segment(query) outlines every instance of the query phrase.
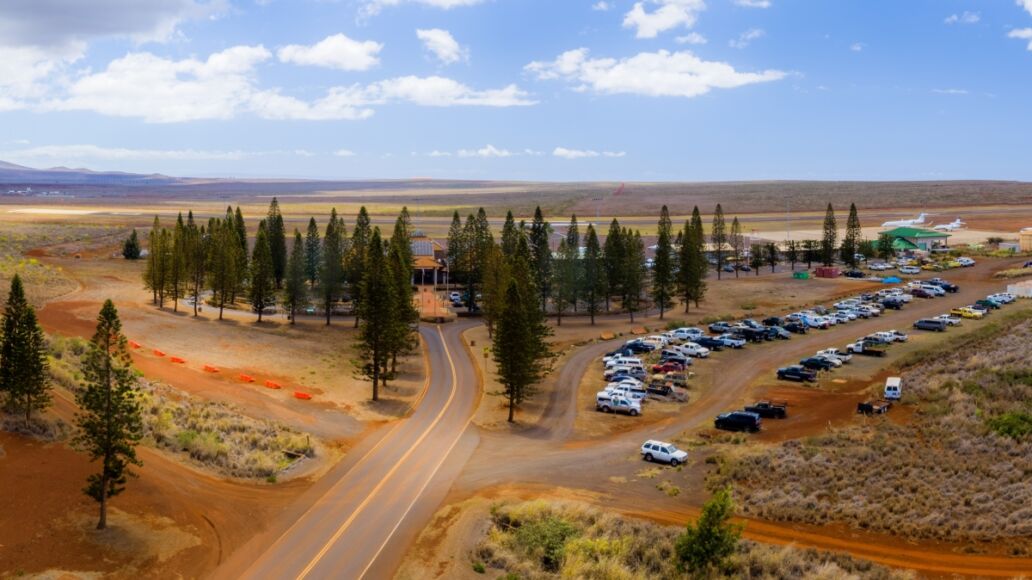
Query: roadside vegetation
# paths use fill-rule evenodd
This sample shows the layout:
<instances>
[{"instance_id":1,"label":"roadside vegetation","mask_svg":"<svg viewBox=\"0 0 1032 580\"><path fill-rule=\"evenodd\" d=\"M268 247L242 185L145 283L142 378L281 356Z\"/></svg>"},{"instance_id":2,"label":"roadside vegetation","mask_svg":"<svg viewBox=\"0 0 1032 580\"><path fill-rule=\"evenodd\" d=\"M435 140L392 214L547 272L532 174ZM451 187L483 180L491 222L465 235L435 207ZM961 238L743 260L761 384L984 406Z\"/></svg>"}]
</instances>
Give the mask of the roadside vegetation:
<instances>
[{"instance_id":1,"label":"roadside vegetation","mask_svg":"<svg viewBox=\"0 0 1032 580\"><path fill-rule=\"evenodd\" d=\"M247 417L230 405L208 401L188 395L167 385L150 381L137 376L138 400L141 411L143 443L163 450L199 467L226 476L249 479L264 479L271 481L304 457L315 457L315 445L310 436L271 421ZM81 367L88 345L84 339L58 337L50 338L50 372L54 383L74 393L78 390L83 377ZM67 427L60 423L51 429L67 433Z\"/></svg>"},{"instance_id":2,"label":"roadside vegetation","mask_svg":"<svg viewBox=\"0 0 1032 580\"><path fill-rule=\"evenodd\" d=\"M725 521L731 507L729 502L716 497L705 507L700 521L685 528L666 526L598 510L579 503L536 501L495 506L491 513L490 527L471 555L473 570L491 577L512 579L577 578L611 578L634 579L659 578L800 578L804 577L886 579L912 578L912 574L888 569L847 555L799 548L774 546L739 540L736 526Z\"/></svg>"},{"instance_id":3,"label":"roadside vegetation","mask_svg":"<svg viewBox=\"0 0 1032 580\"><path fill-rule=\"evenodd\" d=\"M727 451L716 459L720 467L709 483L718 488L733 482L742 513L755 517L815 524L841 522L859 528L907 537L964 542L990 542L1009 546L1014 555L1032 555L1032 489L1027 482L1032 469L1032 370L1028 347L1032 337L1032 313L1028 309L1005 317L974 332L901 360L905 403L915 406L914 418L902 425L885 418L859 420L855 425L769 448Z\"/></svg>"},{"instance_id":4,"label":"roadside vegetation","mask_svg":"<svg viewBox=\"0 0 1032 580\"><path fill-rule=\"evenodd\" d=\"M47 300L74 290L76 286L75 282L63 272L60 267L44 263L38 257L26 254L32 250L44 248L57 255L73 255L84 249L92 249L98 244L108 242L108 237L119 230L107 227L60 224L35 224L5 223L0 236L0 287L6 287L17 274L24 284L29 302L38 309Z\"/></svg>"}]
</instances>

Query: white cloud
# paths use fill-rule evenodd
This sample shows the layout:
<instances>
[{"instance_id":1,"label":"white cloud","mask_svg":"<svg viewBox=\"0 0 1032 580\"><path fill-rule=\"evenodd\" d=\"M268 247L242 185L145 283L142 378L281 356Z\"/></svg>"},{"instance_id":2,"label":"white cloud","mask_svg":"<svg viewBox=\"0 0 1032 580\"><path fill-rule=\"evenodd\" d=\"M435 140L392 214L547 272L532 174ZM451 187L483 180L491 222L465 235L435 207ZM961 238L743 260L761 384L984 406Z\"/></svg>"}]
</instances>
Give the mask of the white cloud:
<instances>
[{"instance_id":1,"label":"white cloud","mask_svg":"<svg viewBox=\"0 0 1032 580\"><path fill-rule=\"evenodd\" d=\"M584 150L570 149L562 147L556 147L553 151L552 156L570 160L601 157L612 158L621 158L625 156L626 152L616 152L606 151L600 152L593 150Z\"/></svg>"},{"instance_id":2,"label":"white cloud","mask_svg":"<svg viewBox=\"0 0 1032 580\"><path fill-rule=\"evenodd\" d=\"M704 0L648 0L636 2L630 11L626 13L623 22L624 28L636 28L636 38L654 38L663 32L679 27L690 28L694 26L697 20L698 13L704 10L706 6ZM653 7L650 12L645 6Z\"/></svg>"},{"instance_id":3,"label":"white cloud","mask_svg":"<svg viewBox=\"0 0 1032 580\"><path fill-rule=\"evenodd\" d=\"M1012 30L1008 33L1008 38L1014 38L1018 39L1029 40L1027 47L1028 51L1032 51L1032 28L1026 28L1022 29L1018 29Z\"/></svg>"},{"instance_id":4,"label":"white cloud","mask_svg":"<svg viewBox=\"0 0 1032 580\"><path fill-rule=\"evenodd\" d=\"M458 157L462 157L466 158L470 157L491 158L504 158L513 156L513 153L505 149L499 149L490 144L489 144L482 148L473 150L462 149L457 152Z\"/></svg>"},{"instance_id":5,"label":"white cloud","mask_svg":"<svg viewBox=\"0 0 1032 580\"><path fill-rule=\"evenodd\" d=\"M173 150L111 148L88 144L79 144L75 145L56 145L40 146L4 152L0 153L5 159L28 160L45 160L62 163L85 160L123 161L128 160L238 160L262 154L234 150L230 151L185 149Z\"/></svg>"},{"instance_id":6,"label":"white cloud","mask_svg":"<svg viewBox=\"0 0 1032 580\"><path fill-rule=\"evenodd\" d=\"M764 8L762 9L770 8L772 4L771 0L734 0L734 3L739 6L750 8Z\"/></svg>"},{"instance_id":7,"label":"white cloud","mask_svg":"<svg viewBox=\"0 0 1032 580\"><path fill-rule=\"evenodd\" d=\"M381 12L384 8L398 6L404 4L415 4L448 10L453 8L471 6L482 3L485 0L365 0L361 10L362 16L372 16Z\"/></svg>"},{"instance_id":8,"label":"white cloud","mask_svg":"<svg viewBox=\"0 0 1032 580\"><path fill-rule=\"evenodd\" d=\"M430 157L451 157L452 153L445 151L434 150L427 154Z\"/></svg>"},{"instance_id":9,"label":"white cloud","mask_svg":"<svg viewBox=\"0 0 1032 580\"><path fill-rule=\"evenodd\" d=\"M1032 15L1032 0L1016 0L1017 4L1022 7L1028 12Z\"/></svg>"},{"instance_id":10,"label":"white cloud","mask_svg":"<svg viewBox=\"0 0 1032 580\"><path fill-rule=\"evenodd\" d=\"M944 21L945 24L974 24L980 22L980 14L976 12L965 11L960 14L953 14L947 17ZM1028 1L1032 2L1032 0Z\"/></svg>"},{"instance_id":11,"label":"white cloud","mask_svg":"<svg viewBox=\"0 0 1032 580\"><path fill-rule=\"evenodd\" d=\"M599 11L608 11L612 9L613 5L609 2L605 0L600 0L592 5L592 10Z\"/></svg>"},{"instance_id":12,"label":"white cloud","mask_svg":"<svg viewBox=\"0 0 1032 580\"><path fill-rule=\"evenodd\" d=\"M314 157L315 154L305 149L295 149L294 152L295 155L301 157Z\"/></svg>"},{"instance_id":13,"label":"white cloud","mask_svg":"<svg viewBox=\"0 0 1032 580\"><path fill-rule=\"evenodd\" d=\"M526 106L537 104L525 92L515 85L509 85L501 89L475 90L455 80L438 76L422 77L406 76L380 81L366 86L335 89L338 96L354 105L370 105L394 102L405 102L425 106L446 107L463 105L470 106L503 107Z\"/></svg>"},{"instance_id":14,"label":"white cloud","mask_svg":"<svg viewBox=\"0 0 1032 580\"><path fill-rule=\"evenodd\" d=\"M866 47L866 44L861 42L856 42L851 45L850 46L850 50L855 52L859 52L863 51Z\"/></svg>"},{"instance_id":15,"label":"white cloud","mask_svg":"<svg viewBox=\"0 0 1032 580\"><path fill-rule=\"evenodd\" d=\"M356 41L340 33L328 37L313 45L290 45L280 48L276 53L281 62L307 66L315 66L350 71L363 71L371 69L379 64L378 54L383 49L383 44L372 41Z\"/></svg>"},{"instance_id":16,"label":"white cloud","mask_svg":"<svg viewBox=\"0 0 1032 580\"><path fill-rule=\"evenodd\" d=\"M334 155L338 157L352 157L356 155L353 151L346 149L340 149L336 151L335 150Z\"/></svg>"},{"instance_id":17,"label":"white cloud","mask_svg":"<svg viewBox=\"0 0 1032 580\"><path fill-rule=\"evenodd\" d=\"M740 34L738 38L729 41L729 46L733 48L742 49L748 47L753 40L763 37L765 33L762 29L752 28Z\"/></svg>"},{"instance_id":18,"label":"white cloud","mask_svg":"<svg viewBox=\"0 0 1032 580\"><path fill-rule=\"evenodd\" d=\"M965 89L948 88L946 89L933 89L932 92L937 94L954 95L968 95L969 91Z\"/></svg>"},{"instance_id":19,"label":"white cloud","mask_svg":"<svg viewBox=\"0 0 1032 580\"><path fill-rule=\"evenodd\" d=\"M468 60L469 57L468 50L460 45L451 34L449 31L441 29L419 29L415 32L418 38L423 44L424 48L430 52L439 60L444 64L452 64L456 62Z\"/></svg>"},{"instance_id":20,"label":"white cloud","mask_svg":"<svg viewBox=\"0 0 1032 580\"><path fill-rule=\"evenodd\" d=\"M649 96L694 97L708 93L711 89L726 89L779 80L786 76L785 72L777 70L766 70L754 73L737 71L728 63L702 60L689 51L671 52L664 50L640 53L632 57L622 59L604 58L590 59L586 48L579 48L562 54L553 62L532 62L524 68L541 79L560 79L575 83L578 90L607 94L632 94Z\"/></svg>"},{"instance_id":21,"label":"white cloud","mask_svg":"<svg viewBox=\"0 0 1032 580\"><path fill-rule=\"evenodd\" d=\"M686 35L676 37L675 42L679 44L701 45L707 43L708 41L705 36L697 32L691 32Z\"/></svg>"}]
</instances>

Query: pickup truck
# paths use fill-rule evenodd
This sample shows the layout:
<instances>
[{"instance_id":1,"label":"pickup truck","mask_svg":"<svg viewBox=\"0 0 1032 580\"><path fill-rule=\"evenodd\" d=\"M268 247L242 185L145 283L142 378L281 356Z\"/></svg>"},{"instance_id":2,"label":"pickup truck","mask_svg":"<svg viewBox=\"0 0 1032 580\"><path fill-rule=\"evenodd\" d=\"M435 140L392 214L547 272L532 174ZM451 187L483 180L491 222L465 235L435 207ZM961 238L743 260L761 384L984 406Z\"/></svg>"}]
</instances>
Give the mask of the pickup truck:
<instances>
[{"instance_id":1,"label":"pickup truck","mask_svg":"<svg viewBox=\"0 0 1032 580\"><path fill-rule=\"evenodd\" d=\"M853 356L836 348L829 348L818 351L815 355L822 356L826 356L836 358L843 363L849 363Z\"/></svg>"},{"instance_id":2,"label":"pickup truck","mask_svg":"<svg viewBox=\"0 0 1032 580\"><path fill-rule=\"evenodd\" d=\"M808 369L796 365L777 369L777 378L780 380L794 380L802 382L812 382L817 380L816 373Z\"/></svg>"},{"instance_id":3,"label":"pickup truck","mask_svg":"<svg viewBox=\"0 0 1032 580\"><path fill-rule=\"evenodd\" d=\"M878 357L885 356L888 349L886 344L868 340L860 340L846 346L846 352L850 354L862 354L868 356L874 356Z\"/></svg>"},{"instance_id":4,"label":"pickup truck","mask_svg":"<svg viewBox=\"0 0 1032 580\"><path fill-rule=\"evenodd\" d=\"M596 410L605 413L621 413L633 416L638 416L641 412L641 408L640 403L618 395L613 395L603 392L596 395Z\"/></svg>"},{"instance_id":5,"label":"pickup truck","mask_svg":"<svg viewBox=\"0 0 1032 580\"><path fill-rule=\"evenodd\" d=\"M758 415L762 418L766 418L783 419L787 417L787 402L763 401L759 401L752 405L744 407L743 411L754 413Z\"/></svg>"},{"instance_id":6,"label":"pickup truck","mask_svg":"<svg viewBox=\"0 0 1032 580\"><path fill-rule=\"evenodd\" d=\"M798 363L805 368L818 371L831 370L836 367L831 361L823 358L813 357L803 359Z\"/></svg>"},{"instance_id":7,"label":"pickup truck","mask_svg":"<svg viewBox=\"0 0 1032 580\"><path fill-rule=\"evenodd\" d=\"M710 324L708 328L711 333L716 334L728 332L733 328L728 322L721 321Z\"/></svg>"},{"instance_id":8,"label":"pickup truck","mask_svg":"<svg viewBox=\"0 0 1032 580\"><path fill-rule=\"evenodd\" d=\"M694 340L696 343L713 351L719 351L726 347L724 341L708 336L703 336Z\"/></svg>"},{"instance_id":9,"label":"pickup truck","mask_svg":"<svg viewBox=\"0 0 1032 580\"><path fill-rule=\"evenodd\" d=\"M883 400L879 400L873 401L862 402L857 404L857 413L866 415L883 414L887 412L891 408L892 404L891 402Z\"/></svg>"}]
</instances>

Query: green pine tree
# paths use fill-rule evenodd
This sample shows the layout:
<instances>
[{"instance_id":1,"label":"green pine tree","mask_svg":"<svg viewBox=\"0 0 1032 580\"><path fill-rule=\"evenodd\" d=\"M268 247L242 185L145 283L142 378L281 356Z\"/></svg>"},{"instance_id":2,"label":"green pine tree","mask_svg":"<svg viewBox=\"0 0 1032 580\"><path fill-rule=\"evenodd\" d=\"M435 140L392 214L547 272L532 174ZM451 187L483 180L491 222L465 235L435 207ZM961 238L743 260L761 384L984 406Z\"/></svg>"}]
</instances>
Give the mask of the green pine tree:
<instances>
[{"instance_id":1,"label":"green pine tree","mask_svg":"<svg viewBox=\"0 0 1032 580\"><path fill-rule=\"evenodd\" d=\"M626 243L625 250L622 276L623 282L623 294L622 301L624 309L630 314L630 323L634 323L634 314L641 310L643 294L646 288L645 247L639 231L632 233L626 229L621 234Z\"/></svg>"},{"instance_id":2,"label":"green pine tree","mask_svg":"<svg viewBox=\"0 0 1032 580\"><path fill-rule=\"evenodd\" d=\"M513 262L513 275L506 290L505 307L497 321L492 346L492 351L502 391L494 394L506 397L509 409L508 418L509 423L515 422L515 410L536 393L536 386L550 370L551 351L546 339L550 331L544 319L530 274L532 269L521 257Z\"/></svg>"},{"instance_id":3,"label":"green pine tree","mask_svg":"<svg viewBox=\"0 0 1032 580\"><path fill-rule=\"evenodd\" d=\"M381 384L386 385L385 369L389 360L391 343L393 337L392 320L397 302L396 287L391 270L387 265L383 246L378 228L374 228L368 242L366 254L367 263L361 285L361 299L358 303L359 317L360 321L358 339L362 374L372 381L372 401L379 401L379 388Z\"/></svg>"},{"instance_id":4,"label":"green pine tree","mask_svg":"<svg viewBox=\"0 0 1032 580\"><path fill-rule=\"evenodd\" d=\"M712 252L715 259L715 267L717 272L718 280L721 279L722 269L726 260L726 254L728 239L726 228L726 224L721 204L717 204L713 219L713 223L710 237L712 246Z\"/></svg>"},{"instance_id":5,"label":"green pine tree","mask_svg":"<svg viewBox=\"0 0 1032 580\"><path fill-rule=\"evenodd\" d=\"M50 403L50 390L46 341L42 330L38 324L34 310L26 299L20 277L16 273L13 278L3 317L0 345L0 396L5 408L19 414L24 414L25 426L29 428L32 411L45 409Z\"/></svg>"},{"instance_id":6,"label":"green pine tree","mask_svg":"<svg viewBox=\"0 0 1032 580\"><path fill-rule=\"evenodd\" d=\"M860 251L860 247L862 240L862 231L855 203L851 203L847 221L846 229L841 246L841 260L855 270L858 264L857 255Z\"/></svg>"},{"instance_id":7,"label":"green pine tree","mask_svg":"<svg viewBox=\"0 0 1032 580\"><path fill-rule=\"evenodd\" d=\"M668 208L665 204L661 209L658 227L658 235L652 270L652 298L659 311L659 318L663 320L666 309L672 305L672 299L675 292L675 256L672 241L672 225Z\"/></svg>"},{"instance_id":8,"label":"green pine tree","mask_svg":"<svg viewBox=\"0 0 1032 580\"><path fill-rule=\"evenodd\" d=\"M739 277L740 268L745 248L745 243L740 224L736 215L732 222L728 239L728 243L730 247L731 259L734 263L735 269L735 278Z\"/></svg>"},{"instance_id":9,"label":"green pine tree","mask_svg":"<svg viewBox=\"0 0 1032 580\"><path fill-rule=\"evenodd\" d=\"M390 363L390 377L396 373L398 357L413 353L419 345L415 330L419 321L419 311L414 303L412 280L412 260L411 245L407 233L399 234L398 227L408 231L407 220L399 216L395 232L387 246L387 266L390 270L390 279L395 285L393 296L395 300L391 322L391 333L389 349Z\"/></svg>"},{"instance_id":10,"label":"green pine tree","mask_svg":"<svg viewBox=\"0 0 1032 580\"><path fill-rule=\"evenodd\" d=\"M268 223L265 219L259 223L249 271L250 284L249 289L250 293L249 297L252 309L258 314L258 322L261 323L264 310L274 304L275 292L274 264L269 240Z\"/></svg>"},{"instance_id":11,"label":"green pine tree","mask_svg":"<svg viewBox=\"0 0 1032 580\"><path fill-rule=\"evenodd\" d=\"M297 312L308 304L308 288L306 284L306 264L305 243L300 232L295 228L293 244L288 260L285 281L284 303L289 315L290 323L295 325Z\"/></svg>"},{"instance_id":12,"label":"green pine tree","mask_svg":"<svg viewBox=\"0 0 1032 580\"><path fill-rule=\"evenodd\" d=\"M799 260L799 252L800 250L798 242L794 240L789 240L787 243L785 255L785 259L790 263L792 271L794 272L796 264Z\"/></svg>"},{"instance_id":13,"label":"green pine tree","mask_svg":"<svg viewBox=\"0 0 1032 580\"><path fill-rule=\"evenodd\" d=\"M700 301L704 299L708 286L706 280L709 268L706 257L705 234L701 214L695 206L691 219L691 230L690 241L692 257L692 267L694 271L691 277L691 298L698 309Z\"/></svg>"},{"instance_id":14,"label":"green pine tree","mask_svg":"<svg viewBox=\"0 0 1032 580\"><path fill-rule=\"evenodd\" d=\"M735 553L743 529L741 525L729 523L734 511L734 506L729 489L725 488L715 493L713 497L704 504L701 515L694 525L689 524L684 532L677 539L675 549L680 569L694 577L703 578L721 576L728 559Z\"/></svg>"},{"instance_id":15,"label":"green pine tree","mask_svg":"<svg viewBox=\"0 0 1032 580\"><path fill-rule=\"evenodd\" d=\"M889 260L893 258L895 254L895 250L893 246L893 238L887 234L880 233L877 242L877 256L883 260Z\"/></svg>"},{"instance_id":16,"label":"green pine tree","mask_svg":"<svg viewBox=\"0 0 1032 580\"><path fill-rule=\"evenodd\" d=\"M533 260L530 264L537 289L540 294L541 310L547 311L547 299L551 291L550 284L552 278L553 260L550 238L552 233L551 225L545 220L539 205L535 210L534 217L530 227L529 242Z\"/></svg>"},{"instance_id":17,"label":"green pine tree","mask_svg":"<svg viewBox=\"0 0 1032 580\"><path fill-rule=\"evenodd\" d=\"M311 217L307 229L305 240L305 273L311 287L314 289L318 279L318 275L321 264L321 241L318 226L314 217Z\"/></svg>"},{"instance_id":18,"label":"green pine tree","mask_svg":"<svg viewBox=\"0 0 1032 580\"><path fill-rule=\"evenodd\" d=\"M240 285L240 279L246 274L238 269L241 261L238 255L240 248L238 241L238 235L232 221L214 220L209 231L210 242L208 246L208 284L212 291L214 304L219 308L219 320L223 319L224 307L233 303L233 299Z\"/></svg>"},{"instance_id":19,"label":"green pine tree","mask_svg":"<svg viewBox=\"0 0 1032 580\"><path fill-rule=\"evenodd\" d=\"M754 271L756 276L759 276L759 271L765 263L764 245L758 243L754 243L750 245L749 260L749 265Z\"/></svg>"},{"instance_id":20,"label":"green pine tree","mask_svg":"<svg viewBox=\"0 0 1032 580\"><path fill-rule=\"evenodd\" d=\"M626 250L626 245L623 235L623 230L615 217L611 223L604 244L603 258L604 262L605 278L607 284L605 294L606 311L609 312L610 298L614 296L622 297L624 293L624 266Z\"/></svg>"},{"instance_id":21,"label":"green pine tree","mask_svg":"<svg viewBox=\"0 0 1032 580\"><path fill-rule=\"evenodd\" d=\"M334 306L341 296L344 275L343 266L343 258L341 254L341 230L342 225L338 220L335 209L332 209L330 219L327 225L323 239L321 255L322 259L318 277L320 282L320 300L325 311L326 325L330 325Z\"/></svg>"},{"instance_id":22,"label":"green pine tree","mask_svg":"<svg viewBox=\"0 0 1032 580\"><path fill-rule=\"evenodd\" d=\"M125 259L130 260L138 260L141 256L141 248L137 232L134 227L129 237L123 242L122 254Z\"/></svg>"},{"instance_id":23,"label":"green pine tree","mask_svg":"<svg viewBox=\"0 0 1032 580\"><path fill-rule=\"evenodd\" d=\"M507 211L504 224L501 233L501 251L506 258L513 256L517 248L519 232L516 225L512 211Z\"/></svg>"},{"instance_id":24,"label":"green pine tree","mask_svg":"<svg viewBox=\"0 0 1032 580\"><path fill-rule=\"evenodd\" d=\"M492 243L484 257L484 272L482 284L483 298L482 302L485 321L488 330L489 336L493 336L495 326L505 307L506 294L511 276L511 262L498 245ZM514 239L513 254L514 256L520 240Z\"/></svg>"},{"instance_id":25,"label":"green pine tree","mask_svg":"<svg viewBox=\"0 0 1032 580\"><path fill-rule=\"evenodd\" d=\"M100 312L96 331L90 342L82 367L85 384L76 394L76 401L80 409L76 421L79 431L74 440L76 447L88 453L91 461L101 460L101 472L89 476L84 492L99 503L99 518L97 529L105 529L107 524L107 501L124 490L128 477L134 475L130 470L130 465L143 465L136 457L135 447L143 436L143 428L137 383L117 312L112 302L107 299Z\"/></svg>"},{"instance_id":26,"label":"green pine tree","mask_svg":"<svg viewBox=\"0 0 1032 580\"><path fill-rule=\"evenodd\" d=\"M605 300L606 286L604 258L597 234L593 226L589 224L587 228L584 264L584 297L591 324L594 325L596 316L601 310Z\"/></svg>"},{"instance_id":27,"label":"green pine tree","mask_svg":"<svg viewBox=\"0 0 1032 580\"><path fill-rule=\"evenodd\" d=\"M362 280L364 280L368 257L367 251L371 236L371 221L366 208L362 205L357 216L355 228L352 233L350 244L350 249L347 259L348 267L347 272L352 299L357 304L364 299L362 295L363 289ZM355 324L357 328L361 316L360 309L356 309L356 317Z\"/></svg>"},{"instance_id":28,"label":"green pine tree","mask_svg":"<svg viewBox=\"0 0 1032 580\"><path fill-rule=\"evenodd\" d=\"M167 292L169 297L173 302L173 311L178 313L178 301L185 296L188 279L187 270L188 246L189 242L182 214L180 212L175 226L171 233L170 248L168 254Z\"/></svg>"},{"instance_id":29,"label":"green pine tree","mask_svg":"<svg viewBox=\"0 0 1032 580\"><path fill-rule=\"evenodd\" d=\"M835 252L837 245L837 230L835 214L832 206L830 202L827 207L826 213L823 225L823 234L820 243L820 260L824 266L832 266L834 263Z\"/></svg>"},{"instance_id":30,"label":"green pine tree","mask_svg":"<svg viewBox=\"0 0 1032 580\"><path fill-rule=\"evenodd\" d=\"M780 253L777 244L773 242L767 242L764 247L764 256L766 263L770 266L772 274L774 273L777 265L780 261Z\"/></svg>"},{"instance_id":31,"label":"green pine tree","mask_svg":"<svg viewBox=\"0 0 1032 580\"><path fill-rule=\"evenodd\" d=\"M266 222L268 242L270 249L275 285L277 289L282 288L282 284L286 274L288 257L285 226L277 198L273 196L268 212Z\"/></svg>"}]
</instances>

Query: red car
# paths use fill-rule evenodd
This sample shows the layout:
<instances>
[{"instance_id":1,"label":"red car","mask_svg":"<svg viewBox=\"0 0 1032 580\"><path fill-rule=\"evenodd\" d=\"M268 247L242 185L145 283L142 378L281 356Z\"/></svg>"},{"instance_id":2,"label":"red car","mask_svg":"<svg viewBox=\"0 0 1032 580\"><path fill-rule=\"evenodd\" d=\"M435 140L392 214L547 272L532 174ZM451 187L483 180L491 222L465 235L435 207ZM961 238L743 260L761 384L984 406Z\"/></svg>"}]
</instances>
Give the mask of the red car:
<instances>
[{"instance_id":1,"label":"red car","mask_svg":"<svg viewBox=\"0 0 1032 580\"><path fill-rule=\"evenodd\" d=\"M660 364L656 364L652 366L652 372L656 373L679 372L684 370L683 365L676 362L668 361Z\"/></svg>"}]
</instances>

